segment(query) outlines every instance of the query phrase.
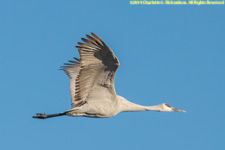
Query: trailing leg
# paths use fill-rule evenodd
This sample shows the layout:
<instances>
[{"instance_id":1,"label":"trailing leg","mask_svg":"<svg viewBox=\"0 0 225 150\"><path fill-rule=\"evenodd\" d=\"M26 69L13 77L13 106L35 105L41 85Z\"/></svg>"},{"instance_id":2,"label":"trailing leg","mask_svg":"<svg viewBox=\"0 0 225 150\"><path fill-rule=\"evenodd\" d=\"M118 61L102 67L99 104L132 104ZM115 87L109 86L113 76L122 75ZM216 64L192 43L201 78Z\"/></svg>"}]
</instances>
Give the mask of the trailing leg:
<instances>
[{"instance_id":1,"label":"trailing leg","mask_svg":"<svg viewBox=\"0 0 225 150\"><path fill-rule=\"evenodd\" d=\"M63 113L49 114L49 115L37 113L35 117L34 115L33 118L44 119L54 117L65 115L67 114L64 112Z\"/></svg>"}]
</instances>

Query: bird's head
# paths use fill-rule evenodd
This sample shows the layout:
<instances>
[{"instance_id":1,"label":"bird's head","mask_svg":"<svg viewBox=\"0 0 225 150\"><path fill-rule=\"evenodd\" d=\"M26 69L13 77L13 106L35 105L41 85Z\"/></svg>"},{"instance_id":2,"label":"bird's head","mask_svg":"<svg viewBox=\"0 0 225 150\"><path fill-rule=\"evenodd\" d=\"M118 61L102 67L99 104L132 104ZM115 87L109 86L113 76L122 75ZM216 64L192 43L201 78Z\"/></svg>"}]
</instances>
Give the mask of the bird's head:
<instances>
[{"instance_id":1,"label":"bird's head","mask_svg":"<svg viewBox=\"0 0 225 150\"><path fill-rule=\"evenodd\" d=\"M164 112L170 112L174 111L183 112L187 112L184 110L178 109L171 106L167 104L164 103L159 105L161 108L161 110L159 111Z\"/></svg>"}]
</instances>

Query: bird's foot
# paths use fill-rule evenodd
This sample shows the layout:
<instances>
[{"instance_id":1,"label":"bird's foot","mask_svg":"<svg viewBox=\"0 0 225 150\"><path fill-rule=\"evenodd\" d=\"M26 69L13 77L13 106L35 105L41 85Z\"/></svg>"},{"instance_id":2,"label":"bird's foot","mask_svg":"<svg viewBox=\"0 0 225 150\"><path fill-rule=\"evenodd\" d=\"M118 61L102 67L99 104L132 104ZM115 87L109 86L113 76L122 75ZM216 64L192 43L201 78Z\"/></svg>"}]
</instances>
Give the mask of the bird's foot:
<instances>
[{"instance_id":1,"label":"bird's foot","mask_svg":"<svg viewBox=\"0 0 225 150\"><path fill-rule=\"evenodd\" d=\"M34 115L33 118L44 119L48 118L47 117L47 116L48 115L44 114L37 113L35 117Z\"/></svg>"}]
</instances>

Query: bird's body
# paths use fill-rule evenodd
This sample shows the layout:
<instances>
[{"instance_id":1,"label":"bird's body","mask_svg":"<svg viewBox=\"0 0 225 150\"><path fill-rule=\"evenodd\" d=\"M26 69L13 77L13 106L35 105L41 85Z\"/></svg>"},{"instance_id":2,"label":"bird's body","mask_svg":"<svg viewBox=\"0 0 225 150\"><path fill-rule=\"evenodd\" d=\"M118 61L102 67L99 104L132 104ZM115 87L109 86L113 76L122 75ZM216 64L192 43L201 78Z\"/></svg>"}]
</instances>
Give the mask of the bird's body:
<instances>
[{"instance_id":1,"label":"bird's body","mask_svg":"<svg viewBox=\"0 0 225 150\"><path fill-rule=\"evenodd\" d=\"M87 104L85 104L80 107L76 107L68 111L67 110L67 115L72 116L80 116L98 118L103 118L115 116L117 114L121 112L136 111L140 111L155 110L160 111L160 109L160 108L157 109L158 106L150 106L150 108L147 106L143 106L135 104L130 102L124 98L120 96L116 95L116 97L110 98L109 96L108 100L103 103L101 101L97 102L94 99L94 101ZM161 110L162 112L163 110L163 109ZM154 108L155 107L157 108Z\"/></svg>"},{"instance_id":2,"label":"bird's body","mask_svg":"<svg viewBox=\"0 0 225 150\"><path fill-rule=\"evenodd\" d=\"M68 62L71 62L66 64L60 69L64 70L70 79L70 85L71 101L73 108L69 110L62 113L53 114L49 115L43 114L36 114L38 115L33 117L43 119L51 117L59 116L63 115L72 116L80 116L98 118L112 117L121 112L136 111L175 111L186 112L172 107L167 104L162 104L154 106L143 106L130 102L124 98L117 95L114 86L114 79L116 71L119 66L119 62L113 52L99 37L92 33L91 33L93 37L87 35L87 39L81 38L85 43L77 43L81 46L75 46L79 49L80 59L74 57L74 60Z\"/></svg>"}]
</instances>

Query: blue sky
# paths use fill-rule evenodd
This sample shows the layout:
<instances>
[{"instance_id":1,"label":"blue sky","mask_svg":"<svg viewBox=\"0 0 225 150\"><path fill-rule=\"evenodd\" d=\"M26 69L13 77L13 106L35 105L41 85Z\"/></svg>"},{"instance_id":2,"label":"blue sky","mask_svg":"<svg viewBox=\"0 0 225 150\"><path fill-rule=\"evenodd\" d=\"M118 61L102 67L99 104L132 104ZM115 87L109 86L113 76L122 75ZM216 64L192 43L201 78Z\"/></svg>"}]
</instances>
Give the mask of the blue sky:
<instances>
[{"instance_id":1,"label":"blue sky","mask_svg":"<svg viewBox=\"0 0 225 150\"><path fill-rule=\"evenodd\" d=\"M0 66L1 70L0 87L1 92L0 99L1 112L0 133L0 149L8 150L17 149L29 150L52 149L56 150L69 149L105 149L109 150L122 149L136 150L143 149L154 149L161 150L165 149L182 150L198 149L211 150L220 150L225 148L225 58L224 40L225 32L224 5L181 6L171 5L147 6L130 6L128 0L99 1L51 0L27 0L15 1L10 0L0 2L0 16L1 20L0 27ZM121 63L116 75L115 84L117 93L133 102L144 105L154 105L164 103L187 111L187 113L132 112L119 114L113 118L99 119L76 117L60 117L44 120L33 119L32 116L38 113L57 113L70 109L69 79L63 71L58 70L60 65L78 55L76 44L80 39L91 32L95 32L114 52Z\"/></svg>"}]
</instances>

